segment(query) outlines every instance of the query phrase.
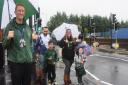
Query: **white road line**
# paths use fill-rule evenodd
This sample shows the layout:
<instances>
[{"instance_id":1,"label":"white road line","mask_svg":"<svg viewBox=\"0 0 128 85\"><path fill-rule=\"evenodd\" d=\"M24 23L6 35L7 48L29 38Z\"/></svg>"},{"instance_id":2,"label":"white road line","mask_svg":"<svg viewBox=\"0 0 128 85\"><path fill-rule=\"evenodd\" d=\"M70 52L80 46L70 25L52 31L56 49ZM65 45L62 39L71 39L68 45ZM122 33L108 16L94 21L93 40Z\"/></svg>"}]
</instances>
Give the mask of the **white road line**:
<instances>
[{"instance_id":1,"label":"white road line","mask_svg":"<svg viewBox=\"0 0 128 85\"><path fill-rule=\"evenodd\" d=\"M101 82L102 83L106 84L107 85L114 85L112 84L101 80L93 74L89 72L89 71L85 69L86 72L96 80Z\"/></svg>"},{"instance_id":2,"label":"white road line","mask_svg":"<svg viewBox=\"0 0 128 85\"><path fill-rule=\"evenodd\" d=\"M85 68L85 70L91 77L95 79L95 80L107 85L114 85L112 84L101 80L93 74L87 70ZM75 71L75 69L71 68L71 70Z\"/></svg>"},{"instance_id":3,"label":"white road line","mask_svg":"<svg viewBox=\"0 0 128 85\"><path fill-rule=\"evenodd\" d=\"M122 60L123 61L128 62L128 60L126 59L118 58L106 56L98 54L95 54L90 56L96 56L106 58L118 60Z\"/></svg>"},{"instance_id":4,"label":"white road line","mask_svg":"<svg viewBox=\"0 0 128 85\"><path fill-rule=\"evenodd\" d=\"M99 81L102 83L108 85L114 85L103 81Z\"/></svg>"},{"instance_id":5,"label":"white road line","mask_svg":"<svg viewBox=\"0 0 128 85\"><path fill-rule=\"evenodd\" d=\"M98 80L99 82L100 79L91 73L87 70L85 69L86 72L96 80Z\"/></svg>"}]
</instances>

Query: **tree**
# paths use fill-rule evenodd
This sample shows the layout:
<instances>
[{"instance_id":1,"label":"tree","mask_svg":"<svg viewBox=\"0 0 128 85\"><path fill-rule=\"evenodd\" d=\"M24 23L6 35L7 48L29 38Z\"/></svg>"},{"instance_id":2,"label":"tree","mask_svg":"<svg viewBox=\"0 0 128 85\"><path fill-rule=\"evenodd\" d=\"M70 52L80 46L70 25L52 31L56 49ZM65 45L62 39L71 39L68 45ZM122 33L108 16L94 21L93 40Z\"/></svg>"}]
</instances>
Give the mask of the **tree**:
<instances>
[{"instance_id":1,"label":"tree","mask_svg":"<svg viewBox=\"0 0 128 85\"><path fill-rule=\"evenodd\" d=\"M51 17L50 20L49 22L48 20L47 26L48 26L50 31L54 31L53 30L64 22L67 22L68 19L67 18L66 12L65 14L64 12L62 13L57 12L57 14Z\"/></svg>"},{"instance_id":2,"label":"tree","mask_svg":"<svg viewBox=\"0 0 128 85\"><path fill-rule=\"evenodd\" d=\"M96 30L94 31L99 32L106 32L110 30L110 28L113 29L111 26L112 24L111 25L111 21L110 19L106 17L102 17L97 15L92 16L88 15L87 16L81 15L81 16L70 14L72 15L67 16L65 12L62 13L58 12L57 13L57 14L51 17L48 23L47 22L47 26L51 29L49 30L52 31L57 27L61 25L61 24L65 22L65 23L69 23L78 25L79 30L84 34L86 33L84 32L92 32L93 29L91 29L90 24L90 19L93 18L95 22L95 26ZM120 23L119 21L117 26L120 27L128 27L128 21L121 21Z\"/></svg>"},{"instance_id":3,"label":"tree","mask_svg":"<svg viewBox=\"0 0 128 85\"><path fill-rule=\"evenodd\" d=\"M80 23L79 24L80 20L78 16L79 15L75 15L71 14L68 19L68 23L79 25Z\"/></svg>"}]
</instances>

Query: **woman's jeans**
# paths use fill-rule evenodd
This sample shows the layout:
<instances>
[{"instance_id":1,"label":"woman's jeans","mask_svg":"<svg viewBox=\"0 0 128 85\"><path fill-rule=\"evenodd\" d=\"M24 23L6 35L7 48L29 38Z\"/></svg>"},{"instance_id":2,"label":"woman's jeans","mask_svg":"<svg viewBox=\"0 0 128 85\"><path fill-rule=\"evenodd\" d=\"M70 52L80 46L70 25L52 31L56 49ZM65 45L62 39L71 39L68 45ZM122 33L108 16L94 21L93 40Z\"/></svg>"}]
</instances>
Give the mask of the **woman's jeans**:
<instances>
[{"instance_id":1,"label":"woman's jeans","mask_svg":"<svg viewBox=\"0 0 128 85\"><path fill-rule=\"evenodd\" d=\"M73 62L73 60L68 60L63 58L63 61L65 65L64 73L68 75L70 75L70 69Z\"/></svg>"}]
</instances>

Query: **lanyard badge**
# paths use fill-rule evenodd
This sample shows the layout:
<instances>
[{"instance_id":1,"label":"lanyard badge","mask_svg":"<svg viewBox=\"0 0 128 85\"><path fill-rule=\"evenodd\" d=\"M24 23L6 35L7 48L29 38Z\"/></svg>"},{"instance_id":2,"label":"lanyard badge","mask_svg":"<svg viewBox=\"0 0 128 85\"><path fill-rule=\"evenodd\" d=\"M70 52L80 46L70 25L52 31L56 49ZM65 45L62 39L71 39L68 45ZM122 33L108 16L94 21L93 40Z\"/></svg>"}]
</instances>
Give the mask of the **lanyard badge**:
<instances>
[{"instance_id":1,"label":"lanyard badge","mask_svg":"<svg viewBox=\"0 0 128 85\"><path fill-rule=\"evenodd\" d=\"M26 41L24 39L20 39L20 43L19 41L20 44L21 49L22 48L26 46Z\"/></svg>"}]
</instances>

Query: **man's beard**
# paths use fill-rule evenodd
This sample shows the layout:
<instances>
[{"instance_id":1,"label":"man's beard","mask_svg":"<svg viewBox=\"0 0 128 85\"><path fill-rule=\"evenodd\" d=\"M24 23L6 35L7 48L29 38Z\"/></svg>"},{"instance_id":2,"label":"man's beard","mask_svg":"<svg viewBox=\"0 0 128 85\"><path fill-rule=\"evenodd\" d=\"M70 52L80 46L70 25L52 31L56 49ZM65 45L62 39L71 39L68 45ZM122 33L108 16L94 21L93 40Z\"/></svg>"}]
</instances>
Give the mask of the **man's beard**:
<instances>
[{"instance_id":1,"label":"man's beard","mask_svg":"<svg viewBox=\"0 0 128 85\"><path fill-rule=\"evenodd\" d=\"M44 32L44 36L47 36L49 34L45 34Z\"/></svg>"}]
</instances>

